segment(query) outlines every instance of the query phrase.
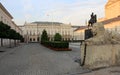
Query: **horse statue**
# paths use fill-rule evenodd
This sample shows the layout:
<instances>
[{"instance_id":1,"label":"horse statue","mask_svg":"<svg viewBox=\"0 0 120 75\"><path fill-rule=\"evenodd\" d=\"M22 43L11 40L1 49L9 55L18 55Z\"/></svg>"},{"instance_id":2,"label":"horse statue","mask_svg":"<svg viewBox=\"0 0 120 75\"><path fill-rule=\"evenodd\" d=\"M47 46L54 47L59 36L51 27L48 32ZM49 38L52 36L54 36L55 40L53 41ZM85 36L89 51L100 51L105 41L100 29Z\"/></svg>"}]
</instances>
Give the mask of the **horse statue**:
<instances>
[{"instance_id":1,"label":"horse statue","mask_svg":"<svg viewBox=\"0 0 120 75\"><path fill-rule=\"evenodd\" d=\"M90 20L88 22L88 27L93 27L93 24L97 22L97 15L93 15L95 14L93 13L92 12Z\"/></svg>"}]
</instances>

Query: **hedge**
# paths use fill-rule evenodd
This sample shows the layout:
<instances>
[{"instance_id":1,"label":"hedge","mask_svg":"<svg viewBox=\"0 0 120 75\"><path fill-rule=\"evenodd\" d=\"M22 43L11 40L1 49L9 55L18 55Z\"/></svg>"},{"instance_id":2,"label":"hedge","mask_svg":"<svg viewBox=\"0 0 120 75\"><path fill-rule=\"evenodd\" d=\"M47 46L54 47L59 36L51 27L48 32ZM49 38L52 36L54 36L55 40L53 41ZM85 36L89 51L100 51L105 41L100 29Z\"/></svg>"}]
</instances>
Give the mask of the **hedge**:
<instances>
[{"instance_id":1,"label":"hedge","mask_svg":"<svg viewBox=\"0 0 120 75\"><path fill-rule=\"evenodd\" d=\"M69 43L67 42L53 41L44 41L44 43L43 44L50 47L57 48L69 48Z\"/></svg>"}]
</instances>

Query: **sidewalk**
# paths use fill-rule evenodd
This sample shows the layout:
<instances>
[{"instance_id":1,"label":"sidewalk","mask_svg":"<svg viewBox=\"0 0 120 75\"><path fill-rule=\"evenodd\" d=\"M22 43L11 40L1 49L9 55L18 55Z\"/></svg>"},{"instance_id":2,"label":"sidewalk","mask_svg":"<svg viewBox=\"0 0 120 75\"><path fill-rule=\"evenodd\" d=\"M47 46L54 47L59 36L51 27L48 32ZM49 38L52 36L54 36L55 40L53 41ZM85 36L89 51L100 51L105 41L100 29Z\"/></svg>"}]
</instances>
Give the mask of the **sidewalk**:
<instances>
[{"instance_id":1,"label":"sidewalk","mask_svg":"<svg viewBox=\"0 0 120 75\"><path fill-rule=\"evenodd\" d=\"M70 43L70 45L80 46L80 43Z\"/></svg>"},{"instance_id":2,"label":"sidewalk","mask_svg":"<svg viewBox=\"0 0 120 75\"><path fill-rule=\"evenodd\" d=\"M97 70L89 72L90 73L79 74L82 75L120 75L120 66L113 66L115 67L111 67Z\"/></svg>"},{"instance_id":3,"label":"sidewalk","mask_svg":"<svg viewBox=\"0 0 120 75\"><path fill-rule=\"evenodd\" d=\"M17 49L13 49L16 48L26 43L20 43L18 46L9 48L9 46L0 47L0 59L6 55L11 53L15 51Z\"/></svg>"}]
</instances>

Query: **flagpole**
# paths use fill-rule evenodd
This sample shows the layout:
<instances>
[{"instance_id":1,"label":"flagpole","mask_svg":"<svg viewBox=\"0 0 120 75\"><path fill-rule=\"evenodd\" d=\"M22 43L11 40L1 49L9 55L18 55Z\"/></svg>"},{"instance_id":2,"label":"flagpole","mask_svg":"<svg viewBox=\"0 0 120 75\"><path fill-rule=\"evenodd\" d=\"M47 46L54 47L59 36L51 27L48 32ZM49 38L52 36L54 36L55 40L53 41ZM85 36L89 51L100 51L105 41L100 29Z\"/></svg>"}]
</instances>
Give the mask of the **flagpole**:
<instances>
[{"instance_id":1,"label":"flagpole","mask_svg":"<svg viewBox=\"0 0 120 75\"><path fill-rule=\"evenodd\" d=\"M54 34L53 30L54 32L53 27L53 13L52 16L52 41L53 39L53 32Z\"/></svg>"}]
</instances>

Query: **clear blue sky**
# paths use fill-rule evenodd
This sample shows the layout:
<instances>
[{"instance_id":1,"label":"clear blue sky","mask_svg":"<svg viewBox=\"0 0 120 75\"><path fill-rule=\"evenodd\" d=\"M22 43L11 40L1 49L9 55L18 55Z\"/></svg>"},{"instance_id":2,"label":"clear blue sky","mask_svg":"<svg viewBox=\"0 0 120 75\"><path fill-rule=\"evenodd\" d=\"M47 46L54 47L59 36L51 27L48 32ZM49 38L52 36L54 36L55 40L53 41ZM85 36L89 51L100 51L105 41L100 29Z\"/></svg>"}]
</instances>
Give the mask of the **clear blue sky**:
<instances>
[{"instance_id":1,"label":"clear blue sky","mask_svg":"<svg viewBox=\"0 0 120 75\"><path fill-rule=\"evenodd\" d=\"M25 21L29 22L40 21L52 21L66 23L71 23L73 25L84 25L86 20L88 20L90 17L91 12L93 12L97 14L98 18L103 17L104 17L104 7L107 1L108 0L0 0L0 1L4 6L10 13L14 18L15 23L19 25L23 25Z\"/></svg>"}]
</instances>

